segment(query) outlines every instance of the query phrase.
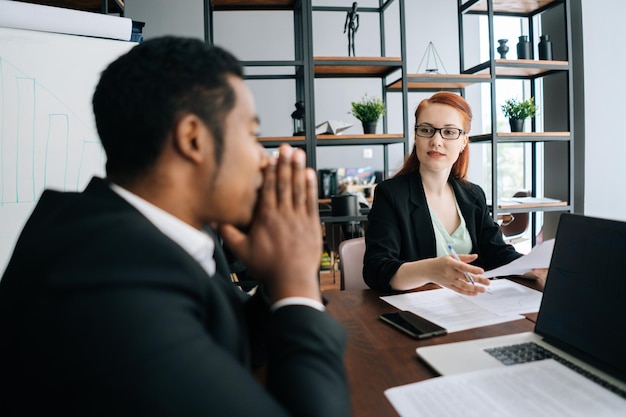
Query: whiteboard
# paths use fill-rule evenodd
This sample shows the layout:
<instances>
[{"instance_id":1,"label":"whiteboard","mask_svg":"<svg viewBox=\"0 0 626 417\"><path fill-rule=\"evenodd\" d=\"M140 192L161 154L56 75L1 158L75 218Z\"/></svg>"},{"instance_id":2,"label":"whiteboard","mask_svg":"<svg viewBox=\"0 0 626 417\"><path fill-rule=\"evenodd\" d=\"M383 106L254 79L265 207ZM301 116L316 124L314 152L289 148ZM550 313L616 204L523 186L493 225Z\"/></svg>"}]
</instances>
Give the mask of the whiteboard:
<instances>
[{"instance_id":1,"label":"whiteboard","mask_svg":"<svg viewBox=\"0 0 626 417\"><path fill-rule=\"evenodd\" d=\"M110 62L133 47L136 43L108 39L4 28L0 28L0 276L6 267L20 232L42 192L46 188L69 191L82 191L93 175L104 176L105 155L99 141L92 110L91 99L101 72Z\"/></svg>"}]
</instances>

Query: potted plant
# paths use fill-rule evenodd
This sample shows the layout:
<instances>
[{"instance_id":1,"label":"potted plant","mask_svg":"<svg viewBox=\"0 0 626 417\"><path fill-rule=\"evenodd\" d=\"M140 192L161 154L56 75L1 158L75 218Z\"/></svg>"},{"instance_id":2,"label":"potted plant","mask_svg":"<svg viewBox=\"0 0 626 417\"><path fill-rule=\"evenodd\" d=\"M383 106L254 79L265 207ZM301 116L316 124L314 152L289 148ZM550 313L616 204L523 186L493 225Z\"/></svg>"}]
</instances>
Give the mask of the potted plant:
<instances>
[{"instance_id":1,"label":"potted plant","mask_svg":"<svg viewBox=\"0 0 626 417\"><path fill-rule=\"evenodd\" d=\"M508 118L512 132L522 132L524 120L529 117L535 117L537 110L537 108L534 102L534 97L530 97L529 99L521 101L514 98L506 100L504 105L501 106L504 116Z\"/></svg>"},{"instance_id":2,"label":"potted plant","mask_svg":"<svg viewBox=\"0 0 626 417\"><path fill-rule=\"evenodd\" d=\"M375 133L377 123L381 116L384 115L386 110L384 102L380 98L374 97L369 97L365 94L360 102L352 102L350 114L357 118L362 124L364 133Z\"/></svg>"}]
</instances>

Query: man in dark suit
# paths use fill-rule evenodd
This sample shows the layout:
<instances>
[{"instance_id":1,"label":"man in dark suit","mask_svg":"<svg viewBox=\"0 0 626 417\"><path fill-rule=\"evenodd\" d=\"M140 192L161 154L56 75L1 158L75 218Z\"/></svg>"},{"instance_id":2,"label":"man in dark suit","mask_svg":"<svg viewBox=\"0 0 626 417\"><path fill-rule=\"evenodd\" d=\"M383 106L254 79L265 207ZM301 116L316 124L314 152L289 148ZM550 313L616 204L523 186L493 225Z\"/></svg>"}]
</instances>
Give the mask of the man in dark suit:
<instances>
[{"instance_id":1,"label":"man in dark suit","mask_svg":"<svg viewBox=\"0 0 626 417\"><path fill-rule=\"evenodd\" d=\"M325 312L319 289L318 271L322 240L317 208L317 185L314 171L305 167L304 151L283 145L276 160L268 156L257 140L258 119L251 93L244 82L241 64L226 51L191 39L165 37L144 42L113 62L102 74L93 99L97 128L107 156L106 179L94 178L82 193L45 191L24 228L0 284L0 371L5 387L0 393L0 415L129 416L341 416L349 414L349 397L342 359L346 341L344 329ZM215 230L261 285L253 297L232 284L219 241L207 227ZM263 373L252 372L259 363L265 364Z\"/></svg>"}]
</instances>

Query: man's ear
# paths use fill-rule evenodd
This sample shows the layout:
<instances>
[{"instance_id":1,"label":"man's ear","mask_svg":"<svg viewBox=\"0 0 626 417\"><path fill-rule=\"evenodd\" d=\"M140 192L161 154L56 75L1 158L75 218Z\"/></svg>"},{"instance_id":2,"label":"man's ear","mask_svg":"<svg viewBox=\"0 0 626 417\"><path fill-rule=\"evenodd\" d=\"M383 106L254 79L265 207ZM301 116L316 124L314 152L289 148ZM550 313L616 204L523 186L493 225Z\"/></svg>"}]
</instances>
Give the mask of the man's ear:
<instances>
[{"instance_id":1,"label":"man's ear","mask_svg":"<svg viewBox=\"0 0 626 417\"><path fill-rule=\"evenodd\" d=\"M182 157L190 160L196 163L202 163L212 151L213 138L210 131L199 117L193 114L187 114L179 119L175 126L173 133L173 143L176 150Z\"/></svg>"}]
</instances>

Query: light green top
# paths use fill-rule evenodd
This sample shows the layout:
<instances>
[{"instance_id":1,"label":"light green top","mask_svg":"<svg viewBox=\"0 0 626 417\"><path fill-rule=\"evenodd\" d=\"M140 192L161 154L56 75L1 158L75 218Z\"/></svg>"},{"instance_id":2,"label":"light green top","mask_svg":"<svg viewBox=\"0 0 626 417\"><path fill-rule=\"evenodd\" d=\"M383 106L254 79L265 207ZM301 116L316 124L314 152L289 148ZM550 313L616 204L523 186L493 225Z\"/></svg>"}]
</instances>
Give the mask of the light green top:
<instances>
[{"instance_id":1,"label":"light green top","mask_svg":"<svg viewBox=\"0 0 626 417\"><path fill-rule=\"evenodd\" d=\"M455 204L461 223L451 236L437 218L433 211L429 209L435 234L436 244L436 256L439 257L449 255L448 245L452 246L458 254L471 254L472 246L471 238L467 228L466 224L455 197Z\"/></svg>"}]
</instances>

